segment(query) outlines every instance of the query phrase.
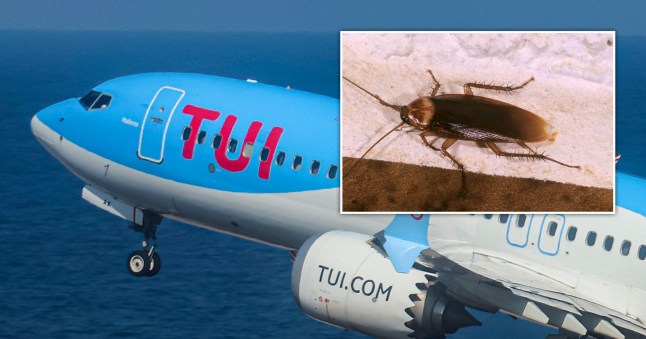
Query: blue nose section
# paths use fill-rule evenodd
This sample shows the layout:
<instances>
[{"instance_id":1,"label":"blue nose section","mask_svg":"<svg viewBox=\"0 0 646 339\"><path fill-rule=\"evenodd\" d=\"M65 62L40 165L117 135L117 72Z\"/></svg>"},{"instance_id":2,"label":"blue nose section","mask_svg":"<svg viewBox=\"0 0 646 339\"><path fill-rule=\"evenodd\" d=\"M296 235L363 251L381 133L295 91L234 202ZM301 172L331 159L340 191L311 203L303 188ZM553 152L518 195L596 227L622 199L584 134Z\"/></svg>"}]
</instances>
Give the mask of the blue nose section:
<instances>
[{"instance_id":1,"label":"blue nose section","mask_svg":"<svg viewBox=\"0 0 646 339\"><path fill-rule=\"evenodd\" d=\"M78 102L78 99L69 99L62 102L55 104L43 109L34 116L43 123L53 129L56 129L57 125L65 121L65 119L74 114L80 113L83 109Z\"/></svg>"},{"instance_id":2,"label":"blue nose section","mask_svg":"<svg viewBox=\"0 0 646 339\"><path fill-rule=\"evenodd\" d=\"M32 117L30 125L32 132L38 141L53 155L58 158L58 150L57 145L59 145L63 138L66 124L66 120L83 110L77 99L71 99L58 103L43 109L37 113Z\"/></svg>"},{"instance_id":3,"label":"blue nose section","mask_svg":"<svg viewBox=\"0 0 646 339\"><path fill-rule=\"evenodd\" d=\"M36 138L52 155L56 156L56 146L62 137L53 130L51 126L54 119L52 113L48 107L47 109L42 110L32 117L30 125L32 132Z\"/></svg>"},{"instance_id":4,"label":"blue nose section","mask_svg":"<svg viewBox=\"0 0 646 339\"><path fill-rule=\"evenodd\" d=\"M47 136L45 132L44 128L55 132L60 135L65 135L65 127L69 125L70 119L73 119L75 115L83 114L85 111L83 107L78 103L78 99L72 98L50 106L41 110L32 118L31 125L31 129L35 136L41 140Z\"/></svg>"},{"instance_id":5,"label":"blue nose section","mask_svg":"<svg viewBox=\"0 0 646 339\"><path fill-rule=\"evenodd\" d=\"M53 144L54 140L52 140L52 130L50 126L53 114L52 113L50 107L48 107L40 111L32 117L30 125L32 132L38 141L42 143L49 151L48 144Z\"/></svg>"}]
</instances>

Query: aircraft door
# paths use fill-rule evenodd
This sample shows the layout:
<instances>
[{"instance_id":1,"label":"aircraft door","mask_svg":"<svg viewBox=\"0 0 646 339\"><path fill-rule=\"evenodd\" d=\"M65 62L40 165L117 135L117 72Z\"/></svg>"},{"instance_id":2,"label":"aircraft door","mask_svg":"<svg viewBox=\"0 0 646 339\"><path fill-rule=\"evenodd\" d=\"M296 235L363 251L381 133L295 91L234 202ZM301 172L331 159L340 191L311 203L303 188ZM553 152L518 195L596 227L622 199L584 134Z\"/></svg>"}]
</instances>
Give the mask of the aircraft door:
<instances>
[{"instance_id":1,"label":"aircraft door","mask_svg":"<svg viewBox=\"0 0 646 339\"><path fill-rule=\"evenodd\" d=\"M184 90L166 86L159 89L151 101L142 122L138 151L139 158L145 160L157 163L163 162L165 140L170 121L179 103L185 94Z\"/></svg>"},{"instance_id":2,"label":"aircraft door","mask_svg":"<svg viewBox=\"0 0 646 339\"><path fill-rule=\"evenodd\" d=\"M517 215L512 215L508 223L507 232L506 236L508 244L514 246L524 248L528 243L529 237L529 233L532 225L533 215L519 214Z\"/></svg>"},{"instance_id":3,"label":"aircraft door","mask_svg":"<svg viewBox=\"0 0 646 339\"><path fill-rule=\"evenodd\" d=\"M565 223L565 215L557 214L559 215L545 215L542 222L538 240L538 247L541 253L552 256L558 254L559 250Z\"/></svg>"}]
</instances>

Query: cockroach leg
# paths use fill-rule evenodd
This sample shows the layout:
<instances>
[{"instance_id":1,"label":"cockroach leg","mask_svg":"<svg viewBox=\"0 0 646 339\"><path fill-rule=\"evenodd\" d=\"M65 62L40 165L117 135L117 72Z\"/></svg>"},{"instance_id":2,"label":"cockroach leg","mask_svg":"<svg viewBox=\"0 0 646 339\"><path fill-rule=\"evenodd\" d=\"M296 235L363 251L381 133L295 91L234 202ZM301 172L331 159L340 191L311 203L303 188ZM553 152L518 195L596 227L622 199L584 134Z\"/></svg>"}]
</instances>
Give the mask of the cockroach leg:
<instances>
[{"instance_id":1,"label":"cockroach leg","mask_svg":"<svg viewBox=\"0 0 646 339\"><path fill-rule=\"evenodd\" d=\"M523 142L521 141L520 141L516 143L518 144L518 145L528 150L532 153L535 154L539 154L530 147Z\"/></svg>"},{"instance_id":2,"label":"cockroach leg","mask_svg":"<svg viewBox=\"0 0 646 339\"><path fill-rule=\"evenodd\" d=\"M473 94L471 87L470 88L469 84L465 84L464 86L463 84L463 87L465 95L467 95L472 96Z\"/></svg>"},{"instance_id":3,"label":"cockroach leg","mask_svg":"<svg viewBox=\"0 0 646 339\"><path fill-rule=\"evenodd\" d=\"M503 151L494 143L492 142L486 142L485 144L498 156L521 158L529 158L544 159L544 156L536 153L535 152L531 153L514 153ZM529 147L525 145L524 147L529 149ZM517 143L522 146L521 143Z\"/></svg>"},{"instance_id":4,"label":"cockroach leg","mask_svg":"<svg viewBox=\"0 0 646 339\"><path fill-rule=\"evenodd\" d=\"M430 132L426 131L420 134L423 141L427 146L436 151L438 151L449 158L454 165L459 169L461 176L461 183L460 196L465 197L467 192L466 185L466 174L463 165L452 155L448 152L448 148L449 148L458 140L453 138L447 138L439 149L433 145L439 138L437 138L430 142L426 139L427 136L432 135Z\"/></svg>"},{"instance_id":5,"label":"cockroach leg","mask_svg":"<svg viewBox=\"0 0 646 339\"><path fill-rule=\"evenodd\" d=\"M500 156L520 158L528 158L533 159L546 160L551 161L566 167L573 168L580 168L580 166L569 165L556 160L547 156L543 154L539 154L534 151L528 146L521 142L516 142L521 146L530 150L533 153L514 153L502 151L496 144L491 142L487 142L486 144L496 155Z\"/></svg>"},{"instance_id":6,"label":"cockroach leg","mask_svg":"<svg viewBox=\"0 0 646 339\"><path fill-rule=\"evenodd\" d=\"M441 84L437 81L432 72L429 68L428 70L427 70L431 77L432 77L434 84L433 88L431 92L431 97L437 96L436 95L438 91L441 86Z\"/></svg>"},{"instance_id":7,"label":"cockroach leg","mask_svg":"<svg viewBox=\"0 0 646 339\"><path fill-rule=\"evenodd\" d=\"M453 163L457 166L460 171L461 177L461 187L459 195L461 197L465 197L467 192L466 181L466 174L463 165L454 157L446 150L450 147L457 141L457 139L447 138L443 144L442 143L441 150L442 154L443 154L451 159Z\"/></svg>"},{"instance_id":8,"label":"cockroach leg","mask_svg":"<svg viewBox=\"0 0 646 339\"><path fill-rule=\"evenodd\" d=\"M496 91L507 92L512 92L516 90L521 89L529 83L535 79L532 77L526 81L522 84L517 86L501 86L488 84L478 83L468 83L463 85L465 95L473 95L472 87L477 88Z\"/></svg>"},{"instance_id":9,"label":"cockroach leg","mask_svg":"<svg viewBox=\"0 0 646 339\"><path fill-rule=\"evenodd\" d=\"M452 138L447 138L444 142L441 147L441 153L450 158L452 162L456 165L460 171L464 172L464 166L452 155L448 152L448 148L452 146L457 140Z\"/></svg>"},{"instance_id":10,"label":"cockroach leg","mask_svg":"<svg viewBox=\"0 0 646 339\"><path fill-rule=\"evenodd\" d=\"M434 143L441 138L437 137L429 144L426 145L428 146L434 150L437 151L441 152L442 151L438 148L434 146Z\"/></svg>"},{"instance_id":11,"label":"cockroach leg","mask_svg":"<svg viewBox=\"0 0 646 339\"><path fill-rule=\"evenodd\" d=\"M423 141L426 145L436 151L438 151L449 158L452 162L460 171L464 171L464 166L452 155L446 150L453 145L457 140L453 138L447 138L439 149L432 144L439 138L436 138L433 142L429 142L426 138L427 136L432 135L430 132L426 131L420 134Z\"/></svg>"},{"instance_id":12,"label":"cockroach leg","mask_svg":"<svg viewBox=\"0 0 646 339\"><path fill-rule=\"evenodd\" d=\"M544 159L547 160L554 162L563 166L571 168L575 168L580 169L580 166L576 165L572 165L566 164L549 157L543 155Z\"/></svg>"}]
</instances>

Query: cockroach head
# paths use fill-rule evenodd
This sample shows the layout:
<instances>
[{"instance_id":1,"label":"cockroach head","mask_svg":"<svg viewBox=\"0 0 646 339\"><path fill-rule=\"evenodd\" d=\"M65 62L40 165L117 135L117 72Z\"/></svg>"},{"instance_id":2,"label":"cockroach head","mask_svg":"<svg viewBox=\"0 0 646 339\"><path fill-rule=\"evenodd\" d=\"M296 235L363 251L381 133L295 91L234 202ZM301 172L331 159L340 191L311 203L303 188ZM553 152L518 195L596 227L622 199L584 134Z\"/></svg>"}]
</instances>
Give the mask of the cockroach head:
<instances>
[{"instance_id":1,"label":"cockroach head","mask_svg":"<svg viewBox=\"0 0 646 339\"><path fill-rule=\"evenodd\" d=\"M399 107L400 119L406 124L418 129L426 129L430 124L433 118L435 111L435 106L430 98L431 97L421 97L411 102L409 105Z\"/></svg>"},{"instance_id":2,"label":"cockroach head","mask_svg":"<svg viewBox=\"0 0 646 339\"><path fill-rule=\"evenodd\" d=\"M401 120L402 120L405 124L410 125L410 120L408 116L408 107L406 106L401 106L400 110L399 111Z\"/></svg>"}]
</instances>

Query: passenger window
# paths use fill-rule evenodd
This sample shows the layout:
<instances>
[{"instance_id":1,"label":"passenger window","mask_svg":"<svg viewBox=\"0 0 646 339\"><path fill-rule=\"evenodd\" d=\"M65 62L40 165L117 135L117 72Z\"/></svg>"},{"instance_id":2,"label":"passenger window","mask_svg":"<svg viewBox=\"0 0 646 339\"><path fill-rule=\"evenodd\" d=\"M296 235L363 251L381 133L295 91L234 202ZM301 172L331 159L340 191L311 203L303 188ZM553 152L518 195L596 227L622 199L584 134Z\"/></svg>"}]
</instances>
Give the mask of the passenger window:
<instances>
[{"instance_id":1,"label":"passenger window","mask_svg":"<svg viewBox=\"0 0 646 339\"><path fill-rule=\"evenodd\" d=\"M217 149L219 148L221 144L222 138L221 134L218 133L214 138L212 143L212 147L215 149Z\"/></svg>"},{"instance_id":2,"label":"passenger window","mask_svg":"<svg viewBox=\"0 0 646 339\"><path fill-rule=\"evenodd\" d=\"M558 226L556 222L552 221L548 223L548 226L547 231L550 236L555 236L557 230L557 226Z\"/></svg>"},{"instance_id":3,"label":"passenger window","mask_svg":"<svg viewBox=\"0 0 646 339\"><path fill-rule=\"evenodd\" d=\"M328 170L327 177L327 178L332 179L336 178L336 177L338 170L338 166L336 165L331 165Z\"/></svg>"},{"instance_id":4,"label":"passenger window","mask_svg":"<svg viewBox=\"0 0 646 339\"><path fill-rule=\"evenodd\" d=\"M280 151L277 156L276 159L276 163L278 166L282 166L286 157L286 156L285 152L281 151Z\"/></svg>"},{"instance_id":5,"label":"passenger window","mask_svg":"<svg viewBox=\"0 0 646 339\"><path fill-rule=\"evenodd\" d=\"M202 131L199 131L198 137L197 142L198 140L198 144L204 144L206 137L206 132L201 130Z\"/></svg>"},{"instance_id":6,"label":"passenger window","mask_svg":"<svg viewBox=\"0 0 646 339\"><path fill-rule=\"evenodd\" d=\"M517 223L516 223L518 228L523 228L525 224L526 219L526 215L524 214L519 214L517 218Z\"/></svg>"},{"instance_id":7,"label":"passenger window","mask_svg":"<svg viewBox=\"0 0 646 339\"><path fill-rule=\"evenodd\" d=\"M261 161L267 161L270 152L269 148L265 147L263 147L261 151L260 158Z\"/></svg>"},{"instance_id":8,"label":"passenger window","mask_svg":"<svg viewBox=\"0 0 646 339\"><path fill-rule=\"evenodd\" d=\"M491 214L484 214L484 218L490 220L488 219L492 219L493 215Z\"/></svg>"},{"instance_id":9,"label":"passenger window","mask_svg":"<svg viewBox=\"0 0 646 339\"><path fill-rule=\"evenodd\" d=\"M574 241L576 237L577 231L577 227L573 226L571 226L568 228L567 235L567 239L570 241Z\"/></svg>"},{"instance_id":10,"label":"passenger window","mask_svg":"<svg viewBox=\"0 0 646 339\"><path fill-rule=\"evenodd\" d=\"M292 169L297 170L298 170L301 168L302 160L302 156L298 155L297 154L294 158L292 166Z\"/></svg>"},{"instance_id":11,"label":"passenger window","mask_svg":"<svg viewBox=\"0 0 646 339\"><path fill-rule=\"evenodd\" d=\"M249 158L252 156L253 150L253 143L252 143L249 142L244 145L242 154L245 158Z\"/></svg>"},{"instance_id":12,"label":"passenger window","mask_svg":"<svg viewBox=\"0 0 646 339\"><path fill-rule=\"evenodd\" d=\"M610 236L607 236L604 241L604 248L606 251L610 251L612 248L614 241L614 237Z\"/></svg>"},{"instance_id":13,"label":"passenger window","mask_svg":"<svg viewBox=\"0 0 646 339\"><path fill-rule=\"evenodd\" d=\"M182 135L182 140L187 141L190 136L191 132L191 128L190 126L186 126L183 130Z\"/></svg>"},{"instance_id":14,"label":"passenger window","mask_svg":"<svg viewBox=\"0 0 646 339\"><path fill-rule=\"evenodd\" d=\"M623 256L627 256L629 254L631 246L631 242L627 240L624 240L621 247L621 253Z\"/></svg>"},{"instance_id":15,"label":"passenger window","mask_svg":"<svg viewBox=\"0 0 646 339\"><path fill-rule=\"evenodd\" d=\"M638 258L641 260L645 260L646 258L646 246L644 245L640 245L638 253Z\"/></svg>"},{"instance_id":16,"label":"passenger window","mask_svg":"<svg viewBox=\"0 0 646 339\"><path fill-rule=\"evenodd\" d=\"M587 236L586 240L586 244L589 246L594 246L594 243L595 245L597 235L596 232L592 231L590 231Z\"/></svg>"},{"instance_id":17,"label":"passenger window","mask_svg":"<svg viewBox=\"0 0 646 339\"><path fill-rule=\"evenodd\" d=\"M509 215L507 214L503 214L499 215L499 221L504 224L505 222L506 224L509 218Z\"/></svg>"},{"instance_id":18,"label":"passenger window","mask_svg":"<svg viewBox=\"0 0 646 339\"><path fill-rule=\"evenodd\" d=\"M319 172L320 166L320 162L315 160L312 163L310 170L310 173L313 175L317 175Z\"/></svg>"},{"instance_id":19,"label":"passenger window","mask_svg":"<svg viewBox=\"0 0 646 339\"><path fill-rule=\"evenodd\" d=\"M237 145L237 139L231 138L229 141L228 147L228 151L231 153L234 153L236 151Z\"/></svg>"}]
</instances>

